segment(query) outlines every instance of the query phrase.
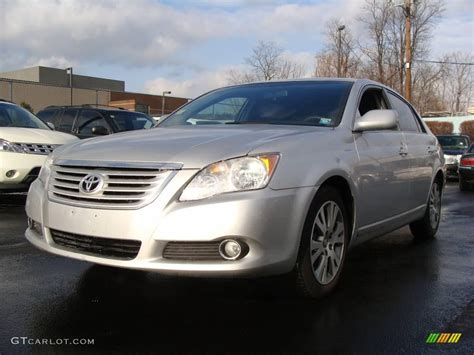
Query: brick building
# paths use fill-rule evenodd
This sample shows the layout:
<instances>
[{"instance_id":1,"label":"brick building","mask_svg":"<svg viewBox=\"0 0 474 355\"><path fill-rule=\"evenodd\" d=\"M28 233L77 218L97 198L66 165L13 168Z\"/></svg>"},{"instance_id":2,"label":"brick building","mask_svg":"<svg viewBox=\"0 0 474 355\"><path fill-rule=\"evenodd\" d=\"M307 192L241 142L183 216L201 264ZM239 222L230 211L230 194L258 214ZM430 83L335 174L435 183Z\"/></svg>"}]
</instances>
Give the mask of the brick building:
<instances>
[{"instance_id":1,"label":"brick building","mask_svg":"<svg viewBox=\"0 0 474 355\"><path fill-rule=\"evenodd\" d=\"M67 105L98 104L116 106L149 114L153 116L160 116L162 112L163 97L159 95L136 93L125 91L125 81L72 74L72 79L68 70L38 66L36 67L28 68L0 73L0 98L18 103L27 102L36 112L47 106L54 105L60 106ZM170 113L187 102L188 98L165 96L164 113Z\"/></svg>"}]
</instances>

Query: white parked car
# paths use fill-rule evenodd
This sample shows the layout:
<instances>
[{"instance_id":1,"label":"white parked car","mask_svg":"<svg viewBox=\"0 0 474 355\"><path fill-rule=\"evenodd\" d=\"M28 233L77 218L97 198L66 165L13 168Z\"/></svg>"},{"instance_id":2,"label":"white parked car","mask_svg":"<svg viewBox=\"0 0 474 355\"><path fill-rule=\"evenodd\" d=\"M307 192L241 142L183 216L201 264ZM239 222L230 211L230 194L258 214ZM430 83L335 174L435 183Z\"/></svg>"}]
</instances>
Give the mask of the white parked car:
<instances>
[{"instance_id":1,"label":"white parked car","mask_svg":"<svg viewBox=\"0 0 474 355\"><path fill-rule=\"evenodd\" d=\"M15 104L1 101L0 104L0 191L27 190L31 182L35 180L47 156L58 146L78 140L75 136L68 134L54 131L39 119L28 111Z\"/></svg>"}]
</instances>

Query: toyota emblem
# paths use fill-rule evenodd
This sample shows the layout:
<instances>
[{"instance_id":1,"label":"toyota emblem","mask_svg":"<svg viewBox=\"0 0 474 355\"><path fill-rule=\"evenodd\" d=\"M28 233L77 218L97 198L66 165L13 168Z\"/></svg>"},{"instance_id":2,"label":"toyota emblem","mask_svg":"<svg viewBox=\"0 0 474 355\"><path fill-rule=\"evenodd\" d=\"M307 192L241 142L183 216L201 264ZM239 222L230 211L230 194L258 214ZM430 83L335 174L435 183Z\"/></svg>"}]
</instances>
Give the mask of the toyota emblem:
<instances>
[{"instance_id":1,"label":"toyota emblem","mask_svg":"<svg viewBox=\"0 0 474 355\"><path fill-rule=\"evenodd\" d=\"M104 184L104 180L102 176L97 174L88 174L80 181L79 186L80 191L87 194L93 194L99 192L102 188Z\"/></svg>"}]
</instances>

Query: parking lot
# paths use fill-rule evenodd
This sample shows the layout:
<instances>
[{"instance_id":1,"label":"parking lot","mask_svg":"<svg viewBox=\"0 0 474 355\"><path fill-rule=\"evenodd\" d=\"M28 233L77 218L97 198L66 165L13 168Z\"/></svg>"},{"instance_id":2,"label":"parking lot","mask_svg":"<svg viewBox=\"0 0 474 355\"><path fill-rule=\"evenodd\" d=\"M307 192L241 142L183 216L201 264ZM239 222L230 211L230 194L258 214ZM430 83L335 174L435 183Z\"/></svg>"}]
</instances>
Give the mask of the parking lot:
<instances>
[{"instance_id":1,"label":"parking lot","mask_svg":"<svg viewBox=\"0 0 474 355\"><path fill-rule=\"evenodd\" d=\"M46 352L64 350L99 352L106 350L126 350L164 352L205 350L214 352L235 351L261 351L327 353L428 352L435 349L458 353L471 353L474 346L474 192L460 193L456 183L450 183L445 190L442 222L436 241L414 243L407 227L353 249L349 256L340 285L335 293L320 301L309 301L295 297L289 290L286 277L252 280L227 280L166 277L151 273L113 269L51 255L38 250L25 241L23 234L26 227L24 208L25 195L0 195L0 353ZM12 337L25 337L37 339L92 338L95 345L73 346L12 344ZM457 332L463 334L458 344L425 344L428 333Z\"/></svg>"}]
</instances>

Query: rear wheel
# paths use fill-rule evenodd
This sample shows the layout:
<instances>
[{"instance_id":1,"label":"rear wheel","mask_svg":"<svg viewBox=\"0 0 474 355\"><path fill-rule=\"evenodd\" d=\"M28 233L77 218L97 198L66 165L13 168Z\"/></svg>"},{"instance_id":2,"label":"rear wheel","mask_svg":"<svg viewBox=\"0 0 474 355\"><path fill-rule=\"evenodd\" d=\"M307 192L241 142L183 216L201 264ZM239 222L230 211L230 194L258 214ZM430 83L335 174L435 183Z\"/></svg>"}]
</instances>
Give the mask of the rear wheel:
<instances>
[{"instance_id":1,"label":"rear wheel","mask_svg":"<svg viewBox=\"0 0 474 355\"><path fill-rule=\"evenodd\" d=\"M296 269L297 284L299 292L306 297L319 298L331 291L337 285L345 259L348 243L350 229L348 215L342 198L339 192L333 187L323 187L318 193L308 215L303 232Z\"/></svg>"},{"instance_id":2,"label":"rear wheel","mask_svg":"<svg viewBox=\"0 0 474 355\"><path fill-rule=\"evenodd\" d=\"M415 238L420 239L425 239L434 238L438 229L440 221L441 215L441 199L442 187L440 181L434 181L431 188L428 202L425 214L423 218L410 224L410 229Z\"/></svg>"}]
</instances>

